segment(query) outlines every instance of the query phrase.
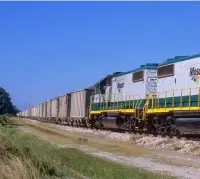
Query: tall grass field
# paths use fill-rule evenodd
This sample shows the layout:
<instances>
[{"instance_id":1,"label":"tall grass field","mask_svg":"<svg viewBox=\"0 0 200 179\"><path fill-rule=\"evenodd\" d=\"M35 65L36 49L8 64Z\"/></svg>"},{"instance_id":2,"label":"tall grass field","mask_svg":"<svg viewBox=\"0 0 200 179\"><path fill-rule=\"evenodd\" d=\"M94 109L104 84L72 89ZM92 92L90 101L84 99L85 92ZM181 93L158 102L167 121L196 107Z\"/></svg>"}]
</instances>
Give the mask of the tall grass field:
<instances>
[{"instance_id":1,"label":"tall grass field","mask_svg":"<svg viewBox=\"0 0 200 179\"><path fill-rule=\"evenodd\" d=\"M122 165L86 154L85 153L74 148L61 148L48 142L38 138L34 136L29 133L23 132L18 129L18 125L12 120L7 116L0 116L0 179L69 179L82 179L80 178L89 179L87 178L94 179L169 179L173 177L167 175L148 172L148 171L132 167Z\"/></svg>"}]
</instances>

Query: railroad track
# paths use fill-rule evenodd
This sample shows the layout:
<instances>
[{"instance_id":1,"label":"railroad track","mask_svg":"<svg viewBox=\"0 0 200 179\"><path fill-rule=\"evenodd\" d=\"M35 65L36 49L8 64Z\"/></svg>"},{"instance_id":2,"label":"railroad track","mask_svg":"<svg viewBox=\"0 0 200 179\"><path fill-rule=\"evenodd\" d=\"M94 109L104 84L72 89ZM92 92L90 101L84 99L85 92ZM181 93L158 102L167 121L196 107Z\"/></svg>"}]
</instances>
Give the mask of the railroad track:
<instances>
[{"instance_id":1,"label":"railroad track","mask_svg":"<svg viewBox=\"0 0 200 179\"><path fill-rule=\"evenodd\" d=\"M89 126L83 126L85 125L80 126L74 125L70 125L66 123L56 123L52 121L42 120L27 118L28 119L36 121L39 121L45 123L49 123L57 125L66 126L73 128L73 127L87 129L103 131L107 131L121 133L127 133L132 134L143 137L148 136L153 137L166 138L170 138L180 140L182 139L185 140L200 141L200 134L180 134L179 136L173 135L171 137L167 135L163 135L159 134L148 133L145 131L132 131L132 132L122 129L105 128L92 128Z\"/></svg>"}]
</instances>

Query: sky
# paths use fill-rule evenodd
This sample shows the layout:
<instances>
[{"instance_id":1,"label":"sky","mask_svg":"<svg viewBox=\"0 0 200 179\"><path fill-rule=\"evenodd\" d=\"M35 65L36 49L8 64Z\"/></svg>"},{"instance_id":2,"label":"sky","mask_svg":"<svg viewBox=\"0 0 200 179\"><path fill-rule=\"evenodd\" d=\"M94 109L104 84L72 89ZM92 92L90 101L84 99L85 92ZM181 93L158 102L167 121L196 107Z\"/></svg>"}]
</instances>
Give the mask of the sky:
<instances>
[{"instance_id":1,"label":"sky","mask_svg":"<svg viewBox=\"0 0 200 179\"><path fill-rule=\"evenodd\" d=\"M125 71L132 70L146 63L160 63L175 56L191 55L200 53L200 2L0 2L0 73L1 71L0 85L10 93L14 105L21 109L36 105L47 100L66 93L93 85L101 78L116 71Z\"/></svg>"}]
</instances>

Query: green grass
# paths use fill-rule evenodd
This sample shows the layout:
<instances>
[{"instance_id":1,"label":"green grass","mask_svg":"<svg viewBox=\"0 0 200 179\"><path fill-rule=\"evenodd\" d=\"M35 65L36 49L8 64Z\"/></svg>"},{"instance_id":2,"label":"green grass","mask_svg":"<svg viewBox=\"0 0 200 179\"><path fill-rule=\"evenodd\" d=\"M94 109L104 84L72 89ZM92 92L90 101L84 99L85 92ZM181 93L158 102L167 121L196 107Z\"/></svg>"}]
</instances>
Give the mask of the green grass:
<instances>
[{"instance_id":1,"label":"green grass","mask_svg":"<svg viewBox=\"0 0 200 179\"><path fill-rule=\"evenodd\" d=\"M127 179L131 178L138 179L168 179L173 177L168 176L164 174L157 174L149 172L145 170L140 169L126 166L122 165L106 160L94 157L74 148L60 148L46 141L40 139L34 136L24 132L19 132L16 128L14 122L9 120L7 118L0 121L0 159L3 158L13 159L10 156L18 157L22 162L22 166L25 161L29 161L29 165L24 168L30 172L24 172L27 173L34 172L29 178L63 178L63 179L67 177L72 178L84 178L84 176L94 179Z\"/></svg>"},{"instance_id":2,"label":"green grass","mask_svg":"<svg viewBox=\"0 0 200 179\"><path fill-rule=\"evenodd\" d=\"M107 152L129 156L131 155L136 156L143 156L143 155L148 153L150 151L143 148L124 144L125 143L113 141L112 142L104 140L98 140L90 137L84 138L80 137L80 135L75 134L61 130L58 130L54 125L54 127L50 125L41 123L31 123L30 121L22 120L21 121L17 120L16 120L18 125L21 127L25 128L29 127L28 128L32 131L30 132L37 136L41 139L54 142L54 143L63 145L67 143L72 143L78 145L86 145L90 148L97 148L102 151Z\"/></svg>"}]
</instances>

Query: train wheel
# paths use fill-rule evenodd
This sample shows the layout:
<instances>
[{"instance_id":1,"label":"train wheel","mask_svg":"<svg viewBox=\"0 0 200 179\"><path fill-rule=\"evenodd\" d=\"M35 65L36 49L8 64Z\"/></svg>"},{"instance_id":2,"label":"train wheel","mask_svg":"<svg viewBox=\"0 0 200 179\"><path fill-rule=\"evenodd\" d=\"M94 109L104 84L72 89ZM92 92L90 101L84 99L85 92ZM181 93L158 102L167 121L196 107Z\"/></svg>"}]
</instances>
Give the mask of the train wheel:
<instances>
[{"instance_id":1,"label":"train wheel","mask_svg":"<svg viewBox=\"0 0 200 179\"><path fill-rule=\"evenodd\" d=\"M158 134L161 134L163 138L167 133L167 119L164 117L154 117L153 121L152 122L152 131L155 136Z\"/></svg>"},{"instance_id":2,"label":"train wheel","mask_svg":"<svg viewBox=\"0 0 200 179\"><path fill-rule=\"evenodd\" d=\"M159 118L158 117L154 117L152 121L152 132L156 137L159 132L159 125L160 127L159 122Z\"/></svg>"},{"instance_id":3,"label":"train wheel","mask_svg":"<svg viewBox=\"0 0 200 179\"><path fill-rule=\"evenodd\" d=\"M125 126L126 130L128 130L129 133L130 131L130 133L135 131L136 124L136 120L132 117L131 117L127 119Z\"/></svg>"},{"instance_id":4,"label":"train wheel","mask_svg":"<svg viewBox=\"0 0 200 179\"><path fill-rule=\"evenodd\" d=\"M95 128L95 123L96 119L94 118L93 118L89 121L90 125L90 128L93 129Z\"/></svg>"},{"instance_id":5,"label":"train wheel","mask_svg":"<svg viewBox=\"0 0 200 179\"><path fill-rule=\"evenodd\" d=\"M168 117L167 120L167 134L171 139L174 133L174 119L172 117Z\"/></svg>"},{"instance_id":6,"label":"train wheel","mask_svg":"<svg viewBox=\"0 0 200 179\"><path fill-rule=\"evenodd\" d=\"M165 136L167 133L167 119L164 117L163 116L160 120L160 125L159 129L160 133L162 136L162 137L166 137Z\"/></svg>"},{"instance_id":7,"label":"train wheel","mask_svg":"<svg viewBox=\"0 0 200 179\"><path fill-rule=\"evenodd\" d=\"M181 136L181 134L176 128L175 119L173 117L169 117L168 120L168 126L167 130L168 128L167 132L170 138L172 138L173 134L174 135L178 138L182 137Z\"/></svg>"},{"instance_id":8,"label":"train wheel","mask_svg":"<svg viewBox=\"0 0 200 179\"><path fill-rule=\"evenodd\" d=\"M144 130L144 122L142 121L138 121L138 126L139 134L142 135L142 133Z\"/></svg>"}]
</instances>

